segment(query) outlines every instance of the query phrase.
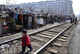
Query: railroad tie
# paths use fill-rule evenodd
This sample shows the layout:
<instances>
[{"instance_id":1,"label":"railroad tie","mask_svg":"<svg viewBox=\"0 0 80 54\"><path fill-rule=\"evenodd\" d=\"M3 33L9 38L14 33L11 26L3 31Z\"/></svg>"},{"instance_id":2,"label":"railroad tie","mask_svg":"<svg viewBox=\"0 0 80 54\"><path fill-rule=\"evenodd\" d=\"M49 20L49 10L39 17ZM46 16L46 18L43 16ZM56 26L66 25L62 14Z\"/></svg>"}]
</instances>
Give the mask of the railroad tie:
<instances>
[{"instance_id":1,"label":"railroad tie","mask_svg":"<svg viewBox=\"0 0 80 54\"><path fill-rule=\"evenodd\" d=\"M55 46L62 47L63 45L59 43L54 43Z\"/></svg>"},{"instance_id":2,"label":"railroad tie","mask_svg":"<svg viewBox=\"0 0 80 54\"><path fill-rule=\"evenodd\" d=\"M40 33L43 35L51 36L55 36L56 34L55 33L51 34L45 33Z\"/></svg>"},{"instance_id":3,"label":"railroad tie","mask_svg":"<svg viewBox=\"0 0 80 54\"><path fill-rule=\"evenodd\" d=\"M51 30L48 31L50 32L54 32L59 33L59 31Z\"/></svg>"},{"instance_id":4,"label":"railroad tie","mask_svg":"<svg viewBox=\"0 0 80 54\"><path fill-rule=\"evenodd\" d=\"M43 42L47 42L47 41L38 37L32 36L30 37L32 38Z\"/></svg>"},{"instance_id":5,"label":"railroad tie","mask_svg":"<svg viewBox=\"0 0 80 54\"><path fill-rule=\"evenodd\" d=\"M62 39L58 39L59 41L66 42L67 40Z\"/></svg>"},{"instance_id":6,"label":"railroad tie","mask_svg":"<svg viewBox=\"0 0 80 54\"><path fill-rule=\"evenodd\" d=\"M51 38L53 37L45 35L39 34L38 33L39 36L47 38Z\"/></svg>"},{"instance_id":7,"label":"railroad tie","mask_svg":"<svg viewBox=\"0 0 80 54\"><path fill-rule=\"evenodd\" d=\"M64 37L68 37L70 35L65 35L64 33Z\"/></svg>"},{"instance_id":8,"label":"railroad tie","mask_svg":"<svg viewBox=\"0 0 80 54\"><path fill-rule=\"evenodd\" d=\"M49 53L56 54L58 53L58 50L50 48L47 50Z\"/></svg>"},{"instance_id":9,"label":"railroad tie","mask_svg":"<svg viewBox=\"0 0 80 54\"><path fill-rule=\"evenodd\" d=\"M63 37L65 36L61 37L62 39L66 39L68 37Z\"/></svg>"}]
</instances>

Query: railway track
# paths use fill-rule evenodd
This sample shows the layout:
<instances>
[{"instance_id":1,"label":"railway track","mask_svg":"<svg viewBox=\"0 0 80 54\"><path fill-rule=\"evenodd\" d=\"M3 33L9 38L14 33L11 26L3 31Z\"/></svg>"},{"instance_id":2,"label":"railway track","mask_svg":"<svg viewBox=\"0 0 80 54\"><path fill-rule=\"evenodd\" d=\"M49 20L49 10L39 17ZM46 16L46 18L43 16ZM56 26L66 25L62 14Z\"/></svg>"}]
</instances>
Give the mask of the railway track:
<instances>
[{"instance_id":1,"label":"railway track","mask_svg":"<svg viewBox=\"0 0 80 54\"><path fill-rule=\"evenodd\" d=\"M64 31L65 32L61 34L56 38L48 44L41 50L38 51L34 54L38 53L36 54L68 54L68 46L70 41L72 37L73 27L69 28L68 30Z\"/></svg>"},{"instance_id":2,"label":"railway track","mask_svg":"<svg viewBox=\"0 0 80 54\"><path fill-rule=\"evenodd\" d=\"M44 50L46 47L49 46L54 40L57 39L63 32L66 31L68 28L71 27L72 24L68 23L67 24L63 24L64 25L56 26L57 27L50 28L40 32L29 35L31 36L31 43L33 48L33 51L31 52L31 54L38 54L39 53L39 54L42 54L42 52L44 52ZM1 47L3 47L3 48L1 48L1 51L0 51L1 54L18 54L19 52L21 52L21 40L20 39L16 39L12 41L12 40L11 41L8 41L8 42L6 41L6 43L4 43L4 45L1 45ZM66 41L62 39L58 39L63 41ZM63 37L63 38L66 38L66 37ZM0 42L1 42L1 39L0 39ZM57 44L57 43L54 43ZM26 50L27 51L28 49ZM12 37L11 38L12 38ZM4 50L3 50L4 49ZM57 52L57 51L56 51ZM44 53L43 53L44 54ZM48 53L47 54L48 54Z\"/></svg>"}]
</instances>

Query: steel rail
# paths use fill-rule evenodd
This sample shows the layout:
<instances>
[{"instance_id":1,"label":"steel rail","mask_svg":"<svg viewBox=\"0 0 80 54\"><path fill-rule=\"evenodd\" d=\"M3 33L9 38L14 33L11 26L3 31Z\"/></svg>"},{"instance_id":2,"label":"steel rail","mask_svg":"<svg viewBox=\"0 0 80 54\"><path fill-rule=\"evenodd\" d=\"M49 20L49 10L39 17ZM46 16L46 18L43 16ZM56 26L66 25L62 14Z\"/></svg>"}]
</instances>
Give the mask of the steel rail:
<instances>
[{"instance_id":1,"label":"steel rail","mask_svg":"<svg viewBox=\"0 0 80 54\"><path fill-rule=\"evenodd\" d=\"M37 54L42 50L54 40L67 30L73 25L74 24L71 25L67 28L66 28L59 33L49 41L45 44L39 49L35 52L32 54Z\"/></svg>"},{"instance_id":2,"label":"steel rail","mask_svg":"<svg viewBox=\"0 0 80 54\"><path fill-rule=\"evenodd\" d=\"M28 34L31 35L44 31L55 27L66 24L67 23L62 24L64 23L57 25L53 25L44 29L39 30L41 29L37 30L39 31L35 31ZM9 42L13 42L12 41L21 39L21 36L19 32L18 34L15 34L11 36L16 36L14 35L18 36L20 37L13 38L9 40L7 40L5 41L0 43L0 46ZM19 35L20 35L20 36L19 36Z\"/></svg>"}]
</instances>

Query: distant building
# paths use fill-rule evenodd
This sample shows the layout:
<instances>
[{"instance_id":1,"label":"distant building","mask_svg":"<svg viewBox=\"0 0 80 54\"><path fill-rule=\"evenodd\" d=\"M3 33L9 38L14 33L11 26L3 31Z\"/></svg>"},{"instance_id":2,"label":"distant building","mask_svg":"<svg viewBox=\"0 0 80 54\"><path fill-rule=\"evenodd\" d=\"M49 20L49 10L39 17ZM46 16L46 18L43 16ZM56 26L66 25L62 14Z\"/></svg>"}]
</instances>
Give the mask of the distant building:
<instances>
[{"instance_id":1,"label":"distant building","mask_svg":"<svg viewBox=\"0 0 80 54\"><path fill-rule=\"evenodd\" d=\"M41 11L42 9L44 13L47 13L55 15L66 16L71 16L75 13L73 13L72 2L71 0L46 0L48 1L43 1L39 2L27 3L26 5L26 3L18 5L14 5L10 7L16 7L20 6L18 7L23 8L29 11L29 7L30 8L32 9L34 13L41 13Z\"/></svg>"},{"instance_id":2,"label":"distant building","mask_svg":"<svg viewBox=\"0 0 80 54\"><path fill-rule=\"evenodd\" d=\"M32 2L34 11L38 11L37 12L42 10L46 13L47 12L51 14L63 16L72 16L73 13L72 2L71 0L50 0L46 1L42 1L37 3L33 3Z\"/></svg>"},{"instance_id":3,"label":"distant building","mask_svg":"<svg viewBox=\"0 0 80 54\"><path fill-rule=\"evenodd\" d=\"M0 10L2 10L6 8L6 6L4 5L0 5Z\"/></svg>"}]
</instances>

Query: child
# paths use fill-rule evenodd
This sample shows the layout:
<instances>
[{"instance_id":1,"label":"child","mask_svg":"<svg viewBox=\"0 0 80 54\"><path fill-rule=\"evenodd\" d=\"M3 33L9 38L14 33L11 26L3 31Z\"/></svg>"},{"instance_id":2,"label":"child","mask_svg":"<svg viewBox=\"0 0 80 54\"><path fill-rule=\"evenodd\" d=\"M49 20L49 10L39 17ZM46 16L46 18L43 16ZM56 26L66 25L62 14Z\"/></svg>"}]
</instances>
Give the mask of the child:
<instances>
[{"instance_id":1,"label":"child","mask_svg":"<svg viewBox=\"0 0 80 54\"><path fill-rule=\"evenodd\" d=\"M30 38L29 35L25 34L28 32L24 30L23 32L22 30L23 35L22 36L22 54L23 54L25 53L26 45L30 50L31 53L32 49ZM28 52L29 52L29 51L28 50Z\"/></svg>"}]
</instances>

